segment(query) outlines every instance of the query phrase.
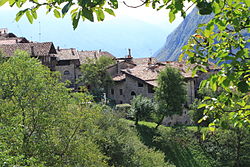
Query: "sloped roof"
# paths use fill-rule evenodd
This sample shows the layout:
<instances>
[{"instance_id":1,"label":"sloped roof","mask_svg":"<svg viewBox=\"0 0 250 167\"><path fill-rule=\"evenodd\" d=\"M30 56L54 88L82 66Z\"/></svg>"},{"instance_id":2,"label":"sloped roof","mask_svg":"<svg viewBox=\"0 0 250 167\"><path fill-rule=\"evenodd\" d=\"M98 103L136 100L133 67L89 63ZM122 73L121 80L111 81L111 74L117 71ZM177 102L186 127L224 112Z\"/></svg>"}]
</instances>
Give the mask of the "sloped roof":
<instances>
[{"instance_id":1,"label":"sloped roof","mask_svg":"<svg viewBox=\"0 0 250 167\"><path fill-rule=\"evenodd\" d=\"M107 56L113 58L115 58L112 54L106 51L78 51L78 52L80 63L81 64L85 63L87 59L97 59L101 57L102 56Z\"/></svg>"},{"instance_id":2,"label":"sloped roof","mask_svg":"<svg viewBox=\"0 0 250 167\"><path fill-rule=\"evenodd\" d=\"M133 64L139 65L151 63L152 64L154 64L158 61L154 58L132 58L131 61Z\"/></svg>"},{"instance_id":3,"label":"sloped roof","mask_svg":"<svg viewBox=\"0 0 250 167\"><path fill-rule=\"evenodd\" d=\"M188 79L189 78L193 78L191 68L184 63L180 62L164 62L162 63L158 63L150 65L146 64L142 64L138 65L131 69L126 69L122 70L122 72L128 75L132 76L141 80L151 85L156 86L157 86L157 78L160 71L164 69L167 65L171 67L177 68L180 72L184 78ZM193 76L196 77L198 76Z\"/></svg>"},{"instance_id":4,"label":"sloped roof","mask_svg":"<svg viewBox=\"0 0 250 167\"><path fill-rule=\"evenodd\" d=\"M79 56L77 50L74 48L70 48L72 49L61 49L57 50L57 54L54 56L56 57L58 61L63 60L78 60L79 58Z\"/></svg>"},{"instance_id":5,"label":"sloped roof","mask_svg":"<svg viewBox=\"0 0 250 167\"><path fill-rule=\"evenodd\" d=\"M124 80L126 76L124 75L126 74L120 74L122 75L118 75L113 77L113 81L120 81Z\"/></svg>"},{"instance_id":6,"label":"sloped roof","mask_svg":"<svg viewBox=\"0 0 250 167\"><path fill-rule=\"evenodd\" d=\"M18 50L23 50L27 52L28 52L31 56L33 51L34 56L48 56L50 54L56 54L56 51L52 42L45 42L43 43L20 43L5 45L6 44L0 45L0 49L3 51L4 55L8 57L13 56L15 51Z\"/></svg>"},{"instance_id":7,"label":"sloped roof","mask_svg":"<svg viewBox=\"0 0 250 167\"><path fill-rule=\"evenodd\" d=\"M23 43L29 43L29 42L26 38L22 37L17 37L5 38L0 36L0 45L4 44L8 44Z\"/></svg>"}]
</instances>

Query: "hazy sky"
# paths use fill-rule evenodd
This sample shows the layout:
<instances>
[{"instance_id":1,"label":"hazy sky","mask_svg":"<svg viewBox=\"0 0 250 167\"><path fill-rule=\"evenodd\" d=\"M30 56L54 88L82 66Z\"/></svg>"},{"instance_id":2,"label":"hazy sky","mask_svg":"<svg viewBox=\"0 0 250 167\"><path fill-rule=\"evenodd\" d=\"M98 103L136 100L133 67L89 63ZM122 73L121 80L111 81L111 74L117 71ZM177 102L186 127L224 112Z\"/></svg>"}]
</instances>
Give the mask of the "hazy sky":
<instances>
[{"instance_id":1,"label":"hazy sky","mask_svg":"<svg viewBox=\"0 0 250 167\"><path fill-rule=\"evenodd\" d=\"M38 17L31 26L25 16L18 22L13 21L18 9L5 6L0 8L0 27L9 29L9 31L14 33L19 36L23 36L30 40L42 42L46 41L50 41L54 42L55 46L59 46L62 48L76 48L80 50L97 50L102 49L110 52L117 57L124 57L127 53L127 49L131 48L134 57L147 57L151 56L159 49L163 46L166 38L169 33L174 30L183 19L177 16L177 20L170 24L168 20L168 11L164 10L158 11L152 9L148 7L132 8L126 7L121 1L119 4L119 9L115 11L117 17L110 16L106 13L106 18L104 22L96 22L92 23L87 21L79 23L78 29L74 31L71 24L70 15L63 19L55 19L52 14L45 15L44 9L39 10ZM140 0L131 0L126 3L132 5L140 4Z\"/></svg>"}]
</instances>

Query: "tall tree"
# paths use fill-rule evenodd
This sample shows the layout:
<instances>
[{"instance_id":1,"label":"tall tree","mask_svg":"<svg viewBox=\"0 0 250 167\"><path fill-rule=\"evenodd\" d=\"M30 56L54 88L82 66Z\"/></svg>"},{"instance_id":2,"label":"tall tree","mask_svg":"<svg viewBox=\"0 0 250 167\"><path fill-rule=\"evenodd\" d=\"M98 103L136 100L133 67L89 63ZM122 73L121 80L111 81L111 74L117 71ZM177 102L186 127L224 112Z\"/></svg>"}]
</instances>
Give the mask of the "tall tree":
<instances>
[{"instance_id":1,"label":"tall tree","mask_svg":"<svg viewBox=\"0 0 250 167\"><path fill-rule=\"evenodd\" d=\"M156 127L157 128L162 122L165 116L171 116L175 114L181 115L183 110L183 104L185 103L186 97L186 92L185 83L182 76L178 70L174 68L170 67L166 67L163 71L161 71L157 79L158 85L156 88L155 95L155 100L158 106L158 108L156 112L160 115L160 119Z\"/></svg>"},{"instance_id":2,"label":"tall tree","mask_svg":"<svg viewBox=\"0 0 250 167\"><path fill-rule=\"evenodd\" d=\"M89 91L94 95L96 100L99 101L103 95L103 93L106 93L108 88L112 83L112 78L106 70L108 66L114 63L114 61L111 57L105 56L101 56L100 58L96 59L87 59L87 62L81 65L82 79L81 77L80 82L82 82L84 86L89 87Z\"/></svg>"},{"instance_id":3,"label":"tall tree","mask_svg":"<svg viewBox=\"0 0 250 167\"><path fill-rule=\"evenodd\" d=\"M64 84L59 82L59 78L46 67L41 64L37 59L31 57L25 52L19 51L12 57L0 64L0 156L0 166L60 166L64 165L69 166L105 166L105 158L94 141L94 137L93 132L95 128L95 119L99 117L100 113L100 107L94 105L90 105L91 97L85 94L70 94Z\"/></svg>"}]
</instances>

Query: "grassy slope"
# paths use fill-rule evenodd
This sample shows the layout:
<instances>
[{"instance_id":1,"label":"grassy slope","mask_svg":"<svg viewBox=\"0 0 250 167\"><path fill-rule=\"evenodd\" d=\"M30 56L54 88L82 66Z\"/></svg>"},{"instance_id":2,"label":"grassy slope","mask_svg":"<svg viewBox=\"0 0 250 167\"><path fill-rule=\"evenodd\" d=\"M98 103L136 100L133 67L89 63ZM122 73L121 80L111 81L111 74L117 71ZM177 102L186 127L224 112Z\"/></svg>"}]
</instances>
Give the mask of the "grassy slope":
<instances>
[{"instance_id":1,"label":"grassy slope","mask_svg":"<svg viewBox=\"0 0 250 167\"><path fill-rule=\"evenodd\" d=\"M213 161L210 155L209 155L204 152L199 144L198 138L194 138L194 134L198 131L196 127L189 127L185 129L182 133L181 129L177 131L173 128L169 127L160 126L158 130L154 129L156 125L155 123L145 122L139 122L139 126L135 127L142 142L149 147L153 147L165 153L165 160L170 162L178 167L210 167L214 166ZM129 125L133 125L134 121L123 120Z\"/></svg>"}]
</instances>

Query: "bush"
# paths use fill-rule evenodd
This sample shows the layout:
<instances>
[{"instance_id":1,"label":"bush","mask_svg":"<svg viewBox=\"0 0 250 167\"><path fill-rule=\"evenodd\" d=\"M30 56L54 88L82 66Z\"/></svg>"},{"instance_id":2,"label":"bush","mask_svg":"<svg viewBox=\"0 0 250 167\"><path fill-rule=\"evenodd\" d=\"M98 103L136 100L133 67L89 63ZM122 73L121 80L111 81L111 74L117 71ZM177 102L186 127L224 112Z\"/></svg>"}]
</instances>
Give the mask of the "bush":
<instances>
[{"instance_id":1,"label":"bush","mask_svg":"<svg viewBox=\"0 0 250 167\"><path fill-rule=\"evenodd\" d=\"M99 127L101 127L102 132L99 138L100 139L98 143L101 147L105 155L110 158L108 162L110 166L138 167L149 167L153 166L160 167L170 167L170 165L164 161L164 154L161 152L149 148L142 143L138 137L136 131L131 129L126 122L120 120L111 113L106 113L104 117L99 121Z\"/></svg>"}]
</instances>

